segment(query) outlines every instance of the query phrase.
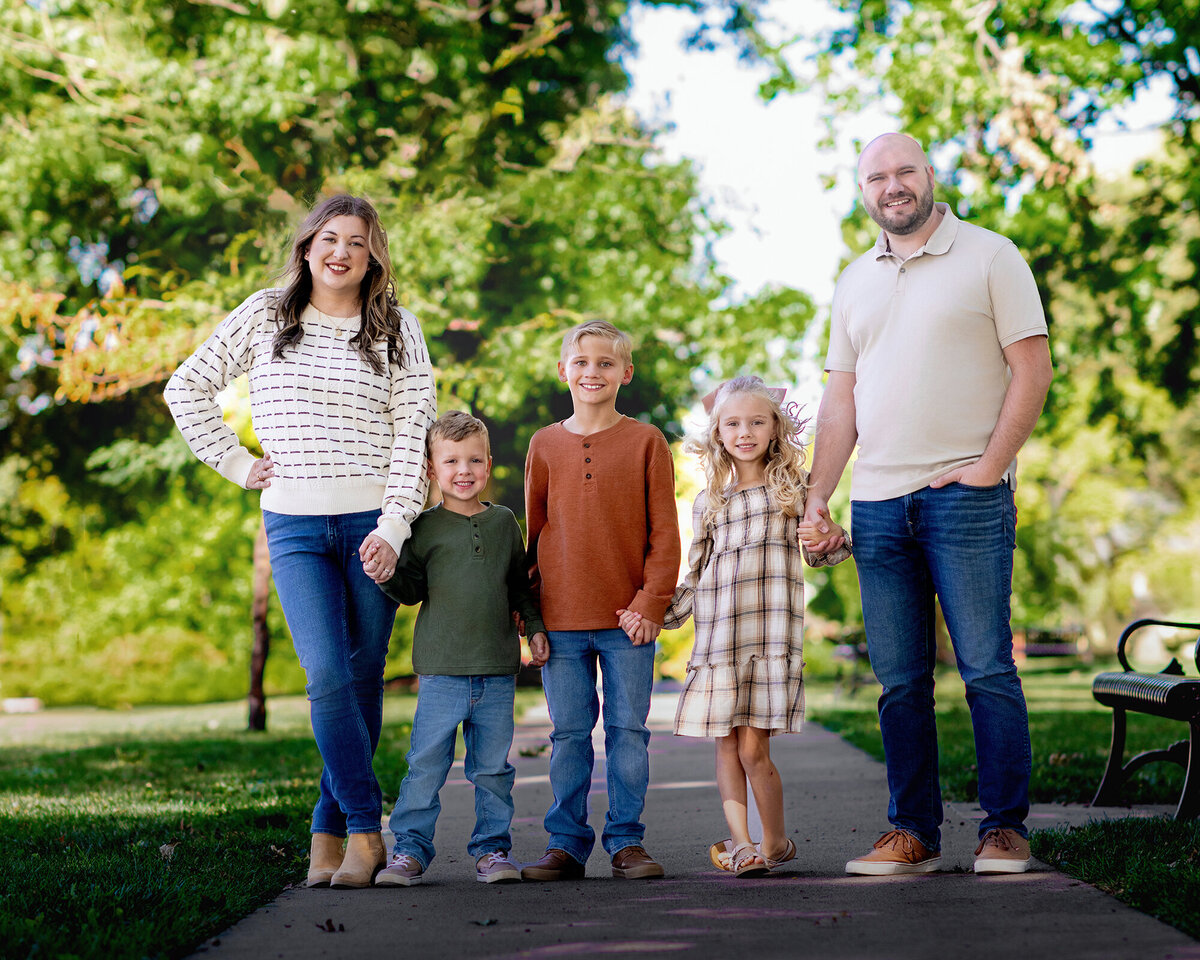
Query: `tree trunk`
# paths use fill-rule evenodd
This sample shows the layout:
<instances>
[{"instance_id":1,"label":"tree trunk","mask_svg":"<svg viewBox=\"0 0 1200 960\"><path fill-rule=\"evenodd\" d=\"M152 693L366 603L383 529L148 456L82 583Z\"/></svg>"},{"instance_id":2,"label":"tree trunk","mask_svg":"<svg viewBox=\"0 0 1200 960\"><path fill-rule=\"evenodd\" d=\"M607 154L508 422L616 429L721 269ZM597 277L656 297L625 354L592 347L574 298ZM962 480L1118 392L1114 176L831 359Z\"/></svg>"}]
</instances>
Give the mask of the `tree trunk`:
<instances>
[{"instance_id":1,"label":"tree trunk","mask_svg":"<svg viewBox=\"0 0 1200 960\"><path fill-rule=\"evenodd\" d=\"M248 697L248 729L252 731L265 731L267 725L266 700L263 688L263 677L270 646L270 637L267 619L271 572L265 525L260 523L253 552L253 577L252 610L253 640L250 663L250 683Z\"/></svg>"}]
</instances>

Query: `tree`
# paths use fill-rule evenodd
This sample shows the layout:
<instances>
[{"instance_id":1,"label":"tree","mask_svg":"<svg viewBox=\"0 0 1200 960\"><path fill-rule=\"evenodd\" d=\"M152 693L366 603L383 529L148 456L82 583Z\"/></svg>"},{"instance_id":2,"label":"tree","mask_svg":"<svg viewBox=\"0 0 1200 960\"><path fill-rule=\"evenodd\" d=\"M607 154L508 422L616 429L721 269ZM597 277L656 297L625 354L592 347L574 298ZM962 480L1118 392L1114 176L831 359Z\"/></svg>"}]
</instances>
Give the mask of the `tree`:
<instances>
[{"instance_id":1,"label":"tree","mask_svg":"<svg viewBox=\"0 0 1200 960\"><path fill-rule=\"evenodd\" d=\"M638 375L623 408L677 433L678 412L696 393L696 378L744 369L773 373L769 341L799 336L814 313L807 296L772 290L749 302L727 306L729 282L716 271L705 243L721 228L704 214L689 165L662 163L648 132L611 100L626 82L618 60L625 1L523 0L510 4L421 0L321 0L293 5L274 0L40 0L0 12L0 81L11 91L0 130L0 168L14 201L0 213L0 272L14 279L0 293L0 422L0 463L61 484L71 508L24 514L42 528L44 562L60 561L89 534L105 539L163 522L145 491L179 449L157 385L227 311L252 290L270 284L300 210L316 193L346 190L375 198L388 230L401 300L421 317L438 370L441 400L482 414L493 427L498 499L520 503L520 467L531 430L563 412L555 370L558 333L583 317L606 316L630 331L637 345ZM683 5L720 14L726 27L754 49L756 3L694 1ZM210 490L202 468L172 461L173 483L209 498L237 495ZM254 511L244 496L227 502L230 536ZM43 563L21 561L15 577L32 593ZM0 552L15 550L16 529L0 515ZM169 622L175 615L159 608L143 616ZM193 639L202 629L191 616L183 628Z\"/></svg>"},{"instance_id":2,"label":"tree","mask_svg":"<svg viewBox=\"0 0 1200 960\"><path fill-rule=\"evenodd\" d=\"M1200 5L1193 0L1158 4L1135 0L1105 4L1042 0L1008 3L955 0L850 0L832 4L846 16L842 24L817 39L814 80L827 94L829 132L835 133L841 116L884 97L894 108L899 127L924 142L936 165L943 195L960 215L1013 238L1029 260L1043 292L1057 374L1046 412L1023 460L1016 601L1019 616L1089 620L1098 636L1133 608L1128 586L1131 556L1162 569L1173 534L1193 552L1199 534L1191 473L1196 430L1194 403L1200 378L1194 316L1200 300L1200 230L1194 217L1200 197L1196 124L1200 111L1200 64L1193 44L1200 30ZM1169 89L1174 110L1161 122L1162 150L1116 182L1097 172L1090 150L1096 123L1114 118L1150 89ZM1200 580L1164 572L1161 602L1195 606ZM847 219L846 236L852 252L865 249L870 231L863 211Z\"/></svg>"}]
</instances>

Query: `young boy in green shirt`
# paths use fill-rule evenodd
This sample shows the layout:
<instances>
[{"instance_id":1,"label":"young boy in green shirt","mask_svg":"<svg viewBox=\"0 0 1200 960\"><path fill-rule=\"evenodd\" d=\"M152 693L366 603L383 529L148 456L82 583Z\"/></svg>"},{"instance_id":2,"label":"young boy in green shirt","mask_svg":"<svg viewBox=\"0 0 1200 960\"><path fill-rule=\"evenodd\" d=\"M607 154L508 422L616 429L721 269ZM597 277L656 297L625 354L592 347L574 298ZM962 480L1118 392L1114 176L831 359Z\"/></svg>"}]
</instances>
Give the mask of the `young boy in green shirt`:
<instances>
[{"instance_id":1,"label":"young boy in green shirt","mask_svg":"<svg viewBox=\"0 0 1200 960\"><path fill-rule=\"evenodd\" d=\"M389 824L395 840L391 862L376 876L375 885L410 886L421 882L435 854L433 836L440 805L438 795L453 761L456 732L461 722L466 749L464 776L474 784L477 819L467 849L476 862L476 879L483 883L520 881L520 869L510 860L513 770L507 759L513 741L515 676L520 664L520 645L512 614L516 611L526 626L533 664L541 666L548 658L548 639L529 583L524 545L517 519L507 508L480 500L491 470L487 429L481 421L457 410L437 419L428 437L429 473L442 493L442 503L422 513L413 524L411 538L404 544L394 577L381 586L392 599L404 604L422 603L414 630L412 661L420 680L406 774Z\"/></svg>"}]
</instances>

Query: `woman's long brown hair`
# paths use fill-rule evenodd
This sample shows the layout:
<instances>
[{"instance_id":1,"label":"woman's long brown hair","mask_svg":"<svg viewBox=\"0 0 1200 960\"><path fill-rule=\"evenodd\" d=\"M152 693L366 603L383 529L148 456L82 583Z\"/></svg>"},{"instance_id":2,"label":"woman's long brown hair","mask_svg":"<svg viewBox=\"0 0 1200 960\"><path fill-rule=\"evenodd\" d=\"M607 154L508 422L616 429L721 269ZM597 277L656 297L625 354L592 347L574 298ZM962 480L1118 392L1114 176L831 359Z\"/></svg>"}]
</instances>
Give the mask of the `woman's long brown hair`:
<instances>
[{"instance_id":1,"label":"woman's long brown hair","mask_svg":"<svg viewBox=\"0 0 1200 960\"><path fill-rule=\"evenodd\" d=\"M361 327L349 341L377 374L386 372L374 345L386 340L388 363L403 366L404 350L401 334L401 317L395 291L387 238L374 205L364 198L338 194L316 205L298 228L284 273L289 279L276 302L276 320L278 328L272 342L272 358L280 358L287 347L297 344L303 335L300 316L311 300L312 278L306 257L313 238L330 219L339 216L360 217L368 226L368 267L360 288Z\"/></svg>"}]
</instances>

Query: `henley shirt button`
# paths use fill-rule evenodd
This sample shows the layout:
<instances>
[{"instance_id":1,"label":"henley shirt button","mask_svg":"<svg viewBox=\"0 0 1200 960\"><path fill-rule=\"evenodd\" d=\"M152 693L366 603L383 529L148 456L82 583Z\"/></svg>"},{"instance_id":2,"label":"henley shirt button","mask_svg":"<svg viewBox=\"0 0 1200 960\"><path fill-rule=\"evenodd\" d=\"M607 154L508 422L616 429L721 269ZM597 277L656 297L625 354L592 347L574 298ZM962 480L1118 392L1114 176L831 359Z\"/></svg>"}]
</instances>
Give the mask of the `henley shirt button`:
<instances>
[{"instance_id":1,"label":"henley shirt button","mask_svg":"<svg viewBox=\"0 0 1200 960\"><path fill-rule=\"evenodd\" d=\"M587 474L586 475L586 479L591 479L592 477L593 476L589 473Z\"/></svg>"},{"instance_id":2,"label":"henley shirt button","mask_svg":"<svg viewBox=\"0 0 1200 960\"><path fill-rule=\"evenodd\" d=\"M590 443L584 443L583 445L585 449L588 448L590 448Z\"/></svg>"},{"instance_id":3,"label":"henley shirt button","mask_svg":"<svg viewBox=\"0 0 1200 960\"><path fill-rule=\"evenodd\" d=\"M588 463L592 462L590 457L587 458L585 458L585 462Z\"/></svg>"},{"instance_id":4,"label":"henley shirt button","mask_svg":"<svg viewBox=\"0 0 1200 960\"><path fill-rule=\"evenodd\" d=\"M906 268L905 267L901 267L898 271L902 274L906 272Z\"/></svg>"},{"instance_id":5,"label":"henley shirt button","mask_svg":"<svg viewBox=\"0 0 1200 960\"><path fill-rule=\"evenodd\" d=\"M476 545L475 550L476 553L480 552L481 547L477 546Z\"/></svg>"}]
</instances>

